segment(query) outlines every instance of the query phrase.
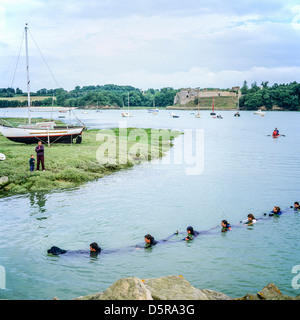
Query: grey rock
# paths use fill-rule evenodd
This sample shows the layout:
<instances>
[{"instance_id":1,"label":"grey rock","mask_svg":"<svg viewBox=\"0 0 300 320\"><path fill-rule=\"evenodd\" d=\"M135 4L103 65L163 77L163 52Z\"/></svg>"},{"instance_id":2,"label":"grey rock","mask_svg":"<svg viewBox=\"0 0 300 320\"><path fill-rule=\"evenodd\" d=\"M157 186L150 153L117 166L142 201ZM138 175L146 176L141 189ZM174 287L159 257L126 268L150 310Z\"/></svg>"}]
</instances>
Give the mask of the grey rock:
<instances>
[{"instance_id":1,"label":"grey rock","mask_svg":"<svg viewBox=\"0 0 300 320\"><path fill-rule=\"evenodd\" d=\"M209 300L206 294L192 286L190 283L181 276L175 275L177 276L169 276L158 278L145 280L145 286L149 289L154 300Z\"/></svg>"},{"instance_id":2,"label":"grey rock","mask_svg":"<svg viewBox=\"0 0 300 320\"><path fill-rule=\"evenodd\" d=\"M270 283L260 291L256 294L247 293L245 296L241 298L237 298L236 300L300 300L300 295L295 297L287 296L288 295L283 295L279 289L275 284L271 283Z\"/></svg>"},{"instance_id":3,"label":"grey rock","mask_svg":"<svg viewBox=\"0 0 300 320\"><path fill-rule=\"evenodd\" d=\"M2 176L4 177L0 177L0 189L4 187L9 184L9 178L6 176Z\"/></svg>"},{"instance_id":4,"label":"grey rock","mask_svg":"<svg viewBox=\"0 0 300 320\"><path fill-rule=\"evenodd\" d=\"M153 300L150 291L146 288L144 284L139 278L133 277L124 278L117 281L106 290L102 294L101 292L77 298L76 300Z\"/></svg>"},{"instance_id":5,"label":"grey rock","mask_svg":"<svg viewBox=\"0 0 300 320\"><path fill-rule=\"evenodd\" d=\"M78 297L74 300L230 300L231 298L221 293L210 290L200 290L194 287L185 279L181 276L177 275L169 276L152 279L141 279L134 277L120 279L103 292L100 292L85 296Z\"/></svg>"}]
</instances>

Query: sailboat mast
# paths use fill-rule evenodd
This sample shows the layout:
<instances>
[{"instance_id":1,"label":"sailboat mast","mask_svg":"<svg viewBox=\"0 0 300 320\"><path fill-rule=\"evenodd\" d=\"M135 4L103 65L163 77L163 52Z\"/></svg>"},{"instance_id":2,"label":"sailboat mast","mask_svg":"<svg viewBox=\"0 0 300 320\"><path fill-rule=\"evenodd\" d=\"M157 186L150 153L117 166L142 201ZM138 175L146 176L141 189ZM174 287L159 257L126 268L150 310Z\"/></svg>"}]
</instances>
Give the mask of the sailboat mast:
<instances>
[{"instance_id":1,"label":"sailboat mast","mask_svg":"<svg viewBox=\"0 0 300 320\"><path fill-rule=\"evenodd\" d=\"M199 90L197 95L198 101L198 116L199 114Z\"/></svg>"},{"instance_id":2,"label":"sailboat mast","mask_svg":"<svg viewBox=\"0 0 300 320\"><path fill-rule=\"evenodd\" d=\"M27 80L27 92L28 100L27 98L28 104L28 121L30 125L31 123L30 106L30 86L29 69L29 63L28 46L28 42L27 35L28 25L26 22L25 29L25 35L26 53L26 62Z\"/></svg>"}]
</instances>

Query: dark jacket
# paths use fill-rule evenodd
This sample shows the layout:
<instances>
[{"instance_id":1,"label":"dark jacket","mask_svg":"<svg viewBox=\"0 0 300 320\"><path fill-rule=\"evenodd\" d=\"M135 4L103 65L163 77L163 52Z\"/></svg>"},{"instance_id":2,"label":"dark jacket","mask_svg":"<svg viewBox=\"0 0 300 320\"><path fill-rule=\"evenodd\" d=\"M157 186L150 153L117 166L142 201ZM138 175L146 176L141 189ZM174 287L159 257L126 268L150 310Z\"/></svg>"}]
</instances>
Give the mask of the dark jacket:
<instances>
[{"instance_id":1,"label":"dark jacket","mask_svg":"<svg viewBox=\"0 0 300 320\"><path fill-rule=\"evenodd\" d=\"M38 146L40 145L36 146L35 150L37 154L37 156L43 156L44 154L44 146L42 145Z\"/></svg>"}]
</instances>

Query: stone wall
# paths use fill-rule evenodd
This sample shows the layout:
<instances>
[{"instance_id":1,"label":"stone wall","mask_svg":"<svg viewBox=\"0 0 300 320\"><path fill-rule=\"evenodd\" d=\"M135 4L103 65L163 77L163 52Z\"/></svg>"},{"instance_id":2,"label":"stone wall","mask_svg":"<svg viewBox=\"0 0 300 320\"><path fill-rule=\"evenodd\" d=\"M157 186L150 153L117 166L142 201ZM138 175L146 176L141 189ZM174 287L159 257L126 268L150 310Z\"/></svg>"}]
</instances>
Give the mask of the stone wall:
<instances>
[{"instance_id":1,"label":"stone wall","mask_svg":"<svg viewBox=\"0 0 300 320\"><path fill-rule=\"evenodd\" d=\"M197 98L203 99L202 98L224 97L231 97L236 99L237 100L240 95L239 87L234 87L230 90L223 90L215 89L211 90L203 89L202 90L196 89L183 89L179 92L178 92L174 98L174 105L186 105L192 102Z\"/></svg>"}]
</instances>

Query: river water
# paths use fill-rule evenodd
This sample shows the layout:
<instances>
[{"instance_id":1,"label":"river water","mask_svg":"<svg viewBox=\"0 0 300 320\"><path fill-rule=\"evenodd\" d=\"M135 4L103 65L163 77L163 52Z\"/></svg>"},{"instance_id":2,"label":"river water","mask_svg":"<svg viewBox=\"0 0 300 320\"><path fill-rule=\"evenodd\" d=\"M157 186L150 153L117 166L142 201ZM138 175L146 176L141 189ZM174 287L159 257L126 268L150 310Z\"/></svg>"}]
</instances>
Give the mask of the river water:
<instances>
[{"instance_id":1,"label":"river water","mask_svg":"<svg viewBox=\"0 0 300 320\"><path fill-rule=\"evenodd\" d=\"M200 289L210 289L222 292L232 297L242 296L249 292L255 293L271 282L275 283L284 294L296 296L300 291L291 283L296 274L292 273L292 268L300 264L299 248L300 238L299 228L300 214L288 208L296 201L300 201L300 112L267 112L264 118L249 112L241 112L241 118L235 118L233 111L222 111L223 119L212 119L208 111L202 111L203 118L197 120L190 111L178 111L179 119L170 118L168 111L161 111L155 116L144 110L136 110L126 123L128 127L177 129L186 133L174 140L174 147L164 159L151 163L140 164L77 188L47 193L33 193L0 198L0 263L5 269L5 289L0 289L0 299L51 299L56 296L62 299L71 299L81 295L102 291L121 277L136 276L143 279L174 274L183 275L191 284ZM83 120L88 128L104 128L120 126L121 111L109 110L98 113L93 110L84 115L77 109L77 116ZM143 243L144 234L150 233L159 241L177 230L184 231L188 225L205 232L189 243L182 241L183 235L179 235L150 249L136 249L134 245ZM91 258L89 254L57 256L47 255L47 249L54 245L68 250L89 249L89 243L96 241L104 249L113 251ZM280 217L261 219L254 226L246 227L238 223L252 213L258 218L271 211L274 205L280 206L284 212ZM219 226L222 219L226 219L234 226L230 232L221 234ZM26 110L7 109L4 114L9 117L26 116ZM276 126L284 136L275 139L269 136ZM197 167L201 170L187 170ZM185 140L183 136L192 137Z\"/></svg>"}]
</instances>

